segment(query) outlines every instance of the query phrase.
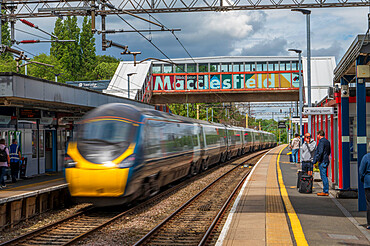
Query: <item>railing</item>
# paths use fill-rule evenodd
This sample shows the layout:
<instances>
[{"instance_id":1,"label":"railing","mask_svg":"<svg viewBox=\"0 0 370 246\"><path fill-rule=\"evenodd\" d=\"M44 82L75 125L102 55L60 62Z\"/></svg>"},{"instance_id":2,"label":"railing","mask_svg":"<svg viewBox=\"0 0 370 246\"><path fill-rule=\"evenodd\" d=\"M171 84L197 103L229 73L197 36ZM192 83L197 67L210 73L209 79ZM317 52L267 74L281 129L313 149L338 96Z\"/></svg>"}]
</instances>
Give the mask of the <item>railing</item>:
<instances>
[{"instance_id":1,"label":"railing","mask_svg":"<svg viewBox=\"0 0 370 246\"><path fill-rule=\"evenodd\" d=\"M137 91L137 93L135 97L135 100L147 103L149 103L150 100L152 96L153 91L152 84L151 82L153 77L151 72L152 68L150 66L149 71L149 72L145 79L145 80L141 89Z\"/></svg>"}]
</instances>

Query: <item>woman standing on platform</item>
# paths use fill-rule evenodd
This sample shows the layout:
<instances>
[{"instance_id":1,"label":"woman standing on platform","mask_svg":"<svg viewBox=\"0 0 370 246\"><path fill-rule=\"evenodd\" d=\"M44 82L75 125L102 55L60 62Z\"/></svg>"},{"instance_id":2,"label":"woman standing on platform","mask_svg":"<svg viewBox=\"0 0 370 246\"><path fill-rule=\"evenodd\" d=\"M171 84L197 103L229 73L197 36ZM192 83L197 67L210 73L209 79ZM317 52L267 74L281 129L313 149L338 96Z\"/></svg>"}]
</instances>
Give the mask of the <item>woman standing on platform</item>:
<instances>
[{"instance_id":1,"label":"woman standing on platform","mask_svg":"<svg viewBox=\"0 0 370 246\"><path fill-rule=\"evenodd\" d=\"M10 162L9 151L7 147L6 149L5 143L5 139L0 139L0 189L4 188L6 187L4 177L6 174L7 167L8 167Z\"/></svg>"},{"instance_id":2,"label":"woman standing on platform","mask_svg":"<svg viewBox=\"0 0 370 246\"><path fill-rule=\"evenodd\" d=\"M361 177L361 182L364 183L365 195L366 199L367 211L367 229L370 229L370 153L366 153L368 154L364 155L361 161L359 169L360 179ZM369 149L370 147L370 142L369 144Z\"/></svg>"}]
</instances>

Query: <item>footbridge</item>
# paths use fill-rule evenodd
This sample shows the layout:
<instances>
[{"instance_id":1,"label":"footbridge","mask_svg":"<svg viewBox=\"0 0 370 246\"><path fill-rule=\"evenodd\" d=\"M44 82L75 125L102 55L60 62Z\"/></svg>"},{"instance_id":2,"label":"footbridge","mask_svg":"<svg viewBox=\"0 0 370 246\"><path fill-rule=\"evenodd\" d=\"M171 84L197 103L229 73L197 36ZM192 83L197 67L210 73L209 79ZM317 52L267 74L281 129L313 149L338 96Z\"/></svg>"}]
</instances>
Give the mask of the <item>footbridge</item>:
<instances>
[{"instance_id":1,"label":"footbridge","mask_svg":"<svg viewBox=\"0 0 370 246\"><path fill-rule=\"evenodd\" d=\"M299 80L298 59L294 57L204 57L192 59L173 59L169 61L147 61L143 63L135 64L131 62L121 62L106 91L105 92L145 102L155 104L188 103L248 102L266 102L289 101L298 101L299 93ZM319 88L315 94L319 96L326 93L325 85L331 85L333 77L332 72L335 66L335 57L313 57L312 62L312 86ZM306 69L306 59L303 59L303 79L305 85Z\"/></svg>"}]
</instances>

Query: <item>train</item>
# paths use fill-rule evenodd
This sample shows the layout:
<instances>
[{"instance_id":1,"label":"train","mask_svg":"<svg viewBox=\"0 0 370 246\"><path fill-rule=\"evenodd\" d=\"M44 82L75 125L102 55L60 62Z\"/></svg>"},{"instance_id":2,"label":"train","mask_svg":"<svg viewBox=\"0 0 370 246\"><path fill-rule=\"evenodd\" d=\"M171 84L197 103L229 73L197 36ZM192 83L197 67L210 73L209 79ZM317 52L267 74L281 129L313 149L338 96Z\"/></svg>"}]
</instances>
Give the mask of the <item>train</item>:
<instances>
[{"instance_id":1,"label":"train","mask_svg":"<svg viewBox=\"0 0 370 246\"><path fill-rule=\"evenodd\" d=\"M188 118L152 109L142 108L127 104L115 103L101 106L94 109L85 115L78 125L74 138L69 142L65 159L65 176L71 196L78 202L85 202L92 203L96 206L107 206L125 204L138 199L145 199L157 193L162 187L187 176L193 176L213 165L227 161L234 157L255 151L276 146L276 136L272 133Z\"/></svg>"}]
</instances>

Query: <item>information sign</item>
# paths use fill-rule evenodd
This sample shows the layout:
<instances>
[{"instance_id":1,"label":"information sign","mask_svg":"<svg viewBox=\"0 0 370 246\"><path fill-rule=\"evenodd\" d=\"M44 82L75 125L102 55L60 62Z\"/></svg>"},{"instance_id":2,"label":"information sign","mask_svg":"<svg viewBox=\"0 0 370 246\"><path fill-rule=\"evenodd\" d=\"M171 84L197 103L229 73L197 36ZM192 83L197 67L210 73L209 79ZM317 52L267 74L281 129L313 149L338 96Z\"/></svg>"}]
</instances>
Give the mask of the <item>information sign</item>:
<instances>
[{"instance_id":1,"label":"information sign","mask_svg":"<svg viewBox=\"0 0 370 246\"><path fill-rule=\"evenodd\" d=\"M332 107L305 107L303 113L305 115L325 115L334 114L334 108Z\"/></svg>"},{"instance_id":2,"label":"information sign","mask_svg":"<svg viewBox=\"0 0 370 246\"><path fill-rule=\"evenodd\" d=\"M20 109L19 114L19 118L23 119L27 119L31 118L33 119L37 118L41 118L41 110L37 109Z\"/></svg>"},{"instance_id":3,"label":"information sign","mask_svg":"<svg viewBox=\"0 0 370 246\"><path fill-rule=\"evenodd\" d=\"M285 130L286 126L285 121L279 121L278 124L278 128L284 128Z\"/></svg>"},{"instance_id":4,"label":"information sign","mask_svg":"<svg viewBox=\"0 0 370 246\"><path fill-rule=\"evenodd\" d=\"M295 117L293 118L292 119L292 123L300 123L300 118ZM302 118L302 123L308 123L308 118Z\"/></svg>"}]
</instances>

